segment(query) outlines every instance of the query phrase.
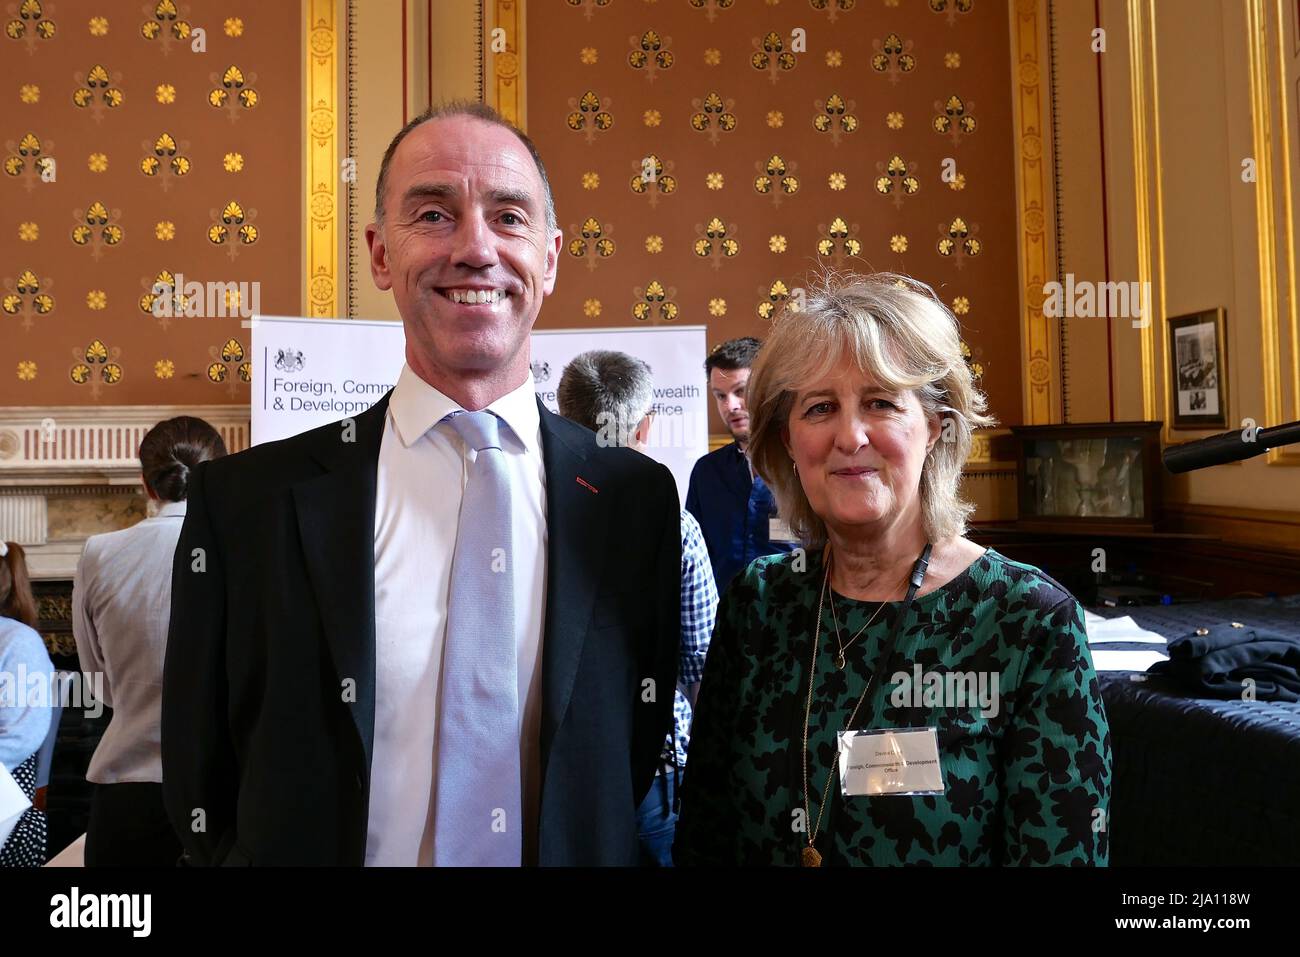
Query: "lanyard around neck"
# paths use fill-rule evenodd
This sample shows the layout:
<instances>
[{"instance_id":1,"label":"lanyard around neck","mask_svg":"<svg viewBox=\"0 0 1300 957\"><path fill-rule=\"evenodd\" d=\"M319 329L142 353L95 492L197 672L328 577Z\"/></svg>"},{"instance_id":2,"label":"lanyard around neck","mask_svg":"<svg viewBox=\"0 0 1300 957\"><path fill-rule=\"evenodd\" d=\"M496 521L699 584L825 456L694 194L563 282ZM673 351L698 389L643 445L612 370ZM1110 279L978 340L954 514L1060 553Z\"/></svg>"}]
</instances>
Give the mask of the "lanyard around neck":
<instances>
[{"instance_id":1,"label":"lanyard around neck","mask_svg":"<svg viewBox=\"0 0 1300 957\"><path fill-rule=\"evenodd\" d=\"M876 677L887 665L913 601L925 577L932 550L932 544L927 542L912 568L909 580L909 587L886 642L882 646L877 666L870 673L867 684L845 730L852 730L852 722L875 682Z\"/></svg>"}]
</instances>

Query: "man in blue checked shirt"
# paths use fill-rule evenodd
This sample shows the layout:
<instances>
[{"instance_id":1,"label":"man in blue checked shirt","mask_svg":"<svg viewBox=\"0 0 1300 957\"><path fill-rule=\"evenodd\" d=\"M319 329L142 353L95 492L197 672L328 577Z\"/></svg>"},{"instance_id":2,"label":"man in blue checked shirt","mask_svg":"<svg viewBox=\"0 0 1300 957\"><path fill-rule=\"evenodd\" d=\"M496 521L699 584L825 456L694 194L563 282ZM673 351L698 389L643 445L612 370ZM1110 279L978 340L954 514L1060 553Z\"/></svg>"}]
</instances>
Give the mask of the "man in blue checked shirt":
<instances>
[{"instance_id":1,"label":"man in blue checked shirt","mask_svg":"<svg viewBox=\"0 0 1300 957\"><path fill-rule=\"evenodd\" d=\"M674 729L666 736L660 766L651 789L638 808L638 832L643 866L672 866L671 852L677 817L677 788L687 758L693 704L700 684L718 603L718 592L703 534L696 519L683 508L681 512L682 559L681 636L678 683L674 701ZM625 445L644 452L647 447L652 418L653 388L651 368L644 362L622 352L595 350L580 354L565 367L556 392L561 415L597 432L598 441L607 445Z\"/></svg>"}]
</instances>

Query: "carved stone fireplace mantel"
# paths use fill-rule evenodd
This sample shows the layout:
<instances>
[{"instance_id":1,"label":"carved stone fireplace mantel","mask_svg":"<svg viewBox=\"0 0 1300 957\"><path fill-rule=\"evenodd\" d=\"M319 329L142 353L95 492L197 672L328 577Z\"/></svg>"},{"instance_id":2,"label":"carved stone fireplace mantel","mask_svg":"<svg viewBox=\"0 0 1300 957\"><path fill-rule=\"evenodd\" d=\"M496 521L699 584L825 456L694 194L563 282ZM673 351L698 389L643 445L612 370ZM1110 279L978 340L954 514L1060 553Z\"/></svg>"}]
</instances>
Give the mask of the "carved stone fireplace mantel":
<instances>
[{"instance_id":1,"label":"carved stone fireplace mantel","mask_svg":"<svg viewBox=\"0 0 1300 957\"><path fill-rule=\"evenodd\" d=\"M249 410L244 405L212 405L192 407L147 406L71 407L0 407L0 540L20 542L27 551L32 578L39 580L72 579L87 536L130 526L149 514L149 501L143 489L137 455L140 441L154 424L177 415L192 415L208 421L221 435L230 453L247 449L249 442Z\"/></svg>"}]
</instances>

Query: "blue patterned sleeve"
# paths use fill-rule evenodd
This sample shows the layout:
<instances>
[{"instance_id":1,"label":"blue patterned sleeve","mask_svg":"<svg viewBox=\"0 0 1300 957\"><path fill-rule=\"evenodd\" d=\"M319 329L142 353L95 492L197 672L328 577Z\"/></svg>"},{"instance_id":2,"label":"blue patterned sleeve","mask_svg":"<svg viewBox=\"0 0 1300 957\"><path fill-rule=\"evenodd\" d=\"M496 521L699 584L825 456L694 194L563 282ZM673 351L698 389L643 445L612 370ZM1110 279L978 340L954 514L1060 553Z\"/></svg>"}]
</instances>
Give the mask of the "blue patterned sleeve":
<instances>
[{"instance_id":1,"label":"blue patterned sleeve","mask_svg":"<svg viewBox=\"0 0 1300 957\"><path fill-rule=\"evenodd\" d=\"M701 682L719 600L707 549L698 522L689 512L683 510L681 515L682 545L681 656L679 666L679 681L683 686Z\"/></svg>"},{"instance_id":2,"label":"blue patterned sleeve","mask_svg":"<svg viewBox=\"0 0 1300 957\"><path fill-rule=\"evenodd\" d=\"M53 681L53 666L42 639L36 631L16 620L0 617L0 763L12 770L38 750L46 739L52 719L51 694L58 690Z\"/></svg>"}]
</instances>

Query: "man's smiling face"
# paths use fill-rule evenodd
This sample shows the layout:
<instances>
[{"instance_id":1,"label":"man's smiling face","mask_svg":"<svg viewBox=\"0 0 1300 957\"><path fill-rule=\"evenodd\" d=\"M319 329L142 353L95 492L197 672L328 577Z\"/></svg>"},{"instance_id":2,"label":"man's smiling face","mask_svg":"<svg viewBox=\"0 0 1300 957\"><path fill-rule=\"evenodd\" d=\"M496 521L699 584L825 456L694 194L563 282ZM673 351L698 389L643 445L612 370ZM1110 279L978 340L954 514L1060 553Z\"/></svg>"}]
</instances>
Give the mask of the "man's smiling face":
<instances>
[{"instance_id":1,"label":"man's smiling face","mask_svg":"<svg viewBox=\"0 0 1300 957\"><path fill-rule=\"evenodd\" d=\"M367 227L372 275L379 289L391 289L405 327L408 362L416 373L431 383L471 378L499 378L519 384L528 369L528 338L544 298L554 290L562 232L548 229L544 185L527 148L509 129L469 116L453 116L424 122L404 138L391 159L384 199L384 223Z\"/></svg>"}]
</instances>

